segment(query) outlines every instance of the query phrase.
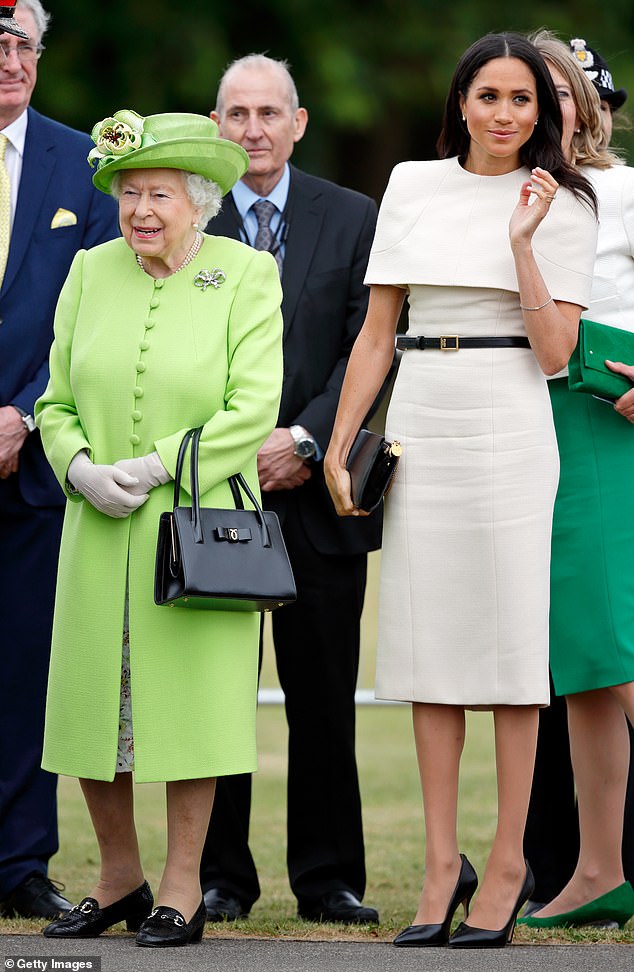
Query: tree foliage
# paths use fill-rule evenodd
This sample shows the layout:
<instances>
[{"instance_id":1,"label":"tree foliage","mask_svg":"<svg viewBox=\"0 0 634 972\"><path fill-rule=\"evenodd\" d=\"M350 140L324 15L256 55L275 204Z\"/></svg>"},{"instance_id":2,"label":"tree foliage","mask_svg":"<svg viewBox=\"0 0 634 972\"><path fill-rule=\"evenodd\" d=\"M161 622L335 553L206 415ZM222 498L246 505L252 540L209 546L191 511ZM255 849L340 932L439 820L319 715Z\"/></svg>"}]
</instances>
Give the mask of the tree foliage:
<instances>
[{"instance_id":1,"label":"tree foliage","mask_svg":"<svg viewBox=\"0 0 634 972\"><path fill-rule=\"evenodd\" d=\"M296 161L312 171L380 197L391 167L401 159L433 157L445 95L457 58L470 43L487 31L508 30L530 31L546 25L565 39L580 35L607 58L618 87L627 87L634 105L634 5L631 0L614 0L598 9L595 0L536 1L524 10L510 0L454 0L443 5L436 0L185 0L112 0L99 4L45 0L53 15L33 106L70 125L89 130L95 121L124 106L144 114L173 110L207 113L213 107L218 78L231 59L257 50L290 61L302 103L309 109L310 121L306 136L296 150ZM634 135L617 137L634 163Z\"/></svg>"}]
</instances>

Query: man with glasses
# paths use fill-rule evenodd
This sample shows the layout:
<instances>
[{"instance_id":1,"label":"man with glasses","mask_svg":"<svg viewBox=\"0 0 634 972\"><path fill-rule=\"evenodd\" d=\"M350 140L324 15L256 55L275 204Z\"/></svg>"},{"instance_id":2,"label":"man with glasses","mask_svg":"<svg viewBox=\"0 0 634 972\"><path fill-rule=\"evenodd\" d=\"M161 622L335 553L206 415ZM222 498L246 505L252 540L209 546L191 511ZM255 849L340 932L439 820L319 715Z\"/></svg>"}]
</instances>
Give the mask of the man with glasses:
<instances>
[{"instance_id":1,"label":"man with glasses","mask_svg":"<svg viewBox=\"0 0 634 972\"><path fill-rule=\"evenodd\" d=\"M0 914L54 918L71 906L47 876L48 860L58 849L55 776L40 769L45 702L58 548L61 531L64 499L45 458L32 416L35 402L46 388L55 305L75 253L118 235L114 201L93 189L87 158L92 139L41 115L28 106L37 80L38 61L44 49L41 42L49 19L39 0L0 0L0 109L0 665Z\"/></svg>"},{"instance_id":2,"label":"man with glasses","mask_svg":"<svg viewBox=\"0 0 634 972\"><path fill-rule=\"evenodd\" d=\"M6 66L12 56L16 56L21 65L28 65L33 64L40 59L42 53L45 49L44 45L32 43L28 39L12 44L7 41L0 41L0 68L7 70Z\"/></svg>"}]
</instances>

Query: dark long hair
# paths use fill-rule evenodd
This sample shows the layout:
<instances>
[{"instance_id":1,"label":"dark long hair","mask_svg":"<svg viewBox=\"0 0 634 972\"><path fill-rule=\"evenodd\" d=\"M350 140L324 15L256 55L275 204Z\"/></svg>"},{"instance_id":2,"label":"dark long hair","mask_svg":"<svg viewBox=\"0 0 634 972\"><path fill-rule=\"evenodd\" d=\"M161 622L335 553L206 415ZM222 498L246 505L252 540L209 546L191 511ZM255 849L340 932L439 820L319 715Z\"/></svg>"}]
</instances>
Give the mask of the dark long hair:
<instances>
[{"instance_id":1,"label":"dark long hair","mask_svg":"<svg viewBox=\"0 0 634 972\"><path fill-rule=\"evenodd\" d=\"M437 142L437 151L440 158L458 156L461 163L465 162L470 144L470 136L462 117L460 97L465 97L478 71L492 59L509 57L516 58L526 64L534 77L540 118L531 137L520 149L520 161L531 170L538 166L550 172L559 184L570 190L576 197L585 200L597 215L597 202L595 192L586 178L566 160L561 147L562 121L558 97L549 71L541 55L525 37L512 33L486 34L471 45L461 57L454 74L446 101L441 133Z\"/></svg>"}]
</instances>

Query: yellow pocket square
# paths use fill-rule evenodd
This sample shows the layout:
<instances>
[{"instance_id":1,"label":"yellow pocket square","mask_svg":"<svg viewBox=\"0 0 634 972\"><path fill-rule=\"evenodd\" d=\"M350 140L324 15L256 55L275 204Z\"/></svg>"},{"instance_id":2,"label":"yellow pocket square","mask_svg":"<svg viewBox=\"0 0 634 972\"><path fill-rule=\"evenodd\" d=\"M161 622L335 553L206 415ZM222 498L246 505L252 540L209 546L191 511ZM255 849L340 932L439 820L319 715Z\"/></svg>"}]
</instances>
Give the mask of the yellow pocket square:
<instances>
[{"instance_id":1,"label":"yellow pocket square","mask_svg":"<svg viewBox=\"0 0 634 972\"><path fill-rule=\"evenodd\" d=\"M63 208L58 208L51 222L51 229L56 229L62 227L69 226L77 224L77 218L76 214Z\"/></svg>"}]
</instances>

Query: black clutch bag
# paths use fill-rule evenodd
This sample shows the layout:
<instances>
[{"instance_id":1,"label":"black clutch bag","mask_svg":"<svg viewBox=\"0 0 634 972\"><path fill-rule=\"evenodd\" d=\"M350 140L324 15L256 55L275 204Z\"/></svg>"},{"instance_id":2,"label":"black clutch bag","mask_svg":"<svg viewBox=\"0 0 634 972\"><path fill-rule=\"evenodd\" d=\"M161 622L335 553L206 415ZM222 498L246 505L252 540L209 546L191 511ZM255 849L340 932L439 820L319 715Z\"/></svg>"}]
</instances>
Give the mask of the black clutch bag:
<instances>
[{"instance_id":1,"label":"black clutch bag","mask_svg":"<svg viewBox=\"0 0 634 972\"><path fill-rule=\"evenodd\" d=\"M236 509L201 508L199 502L198 463L198 445L201 432L200 428L186 432L179 450L175 479L173 511L160 514L155 571L154 599L156 604L211 610L253 612L272 610L296 600L296 586L277 516L274 512L263 511L243 476L239 474L229 478ZM186 452L191 441L191 507L179 506L181 476ZM244 509L242 491L246 494L255 509Z\"/></svg>"},{"instance_id":2,"label":"black clutch bag","mask_svg":"<svg viewBox=\"0 0 634 972\"><path fill-rule=\"evenodd\" d=\"M352 500L355 507L369 513L378 507L391 485L402 450L399 441L389 442L381 435L362 428L357 435L347 458L346 467L350 475Z\"/></svg>"}]
</instances>

